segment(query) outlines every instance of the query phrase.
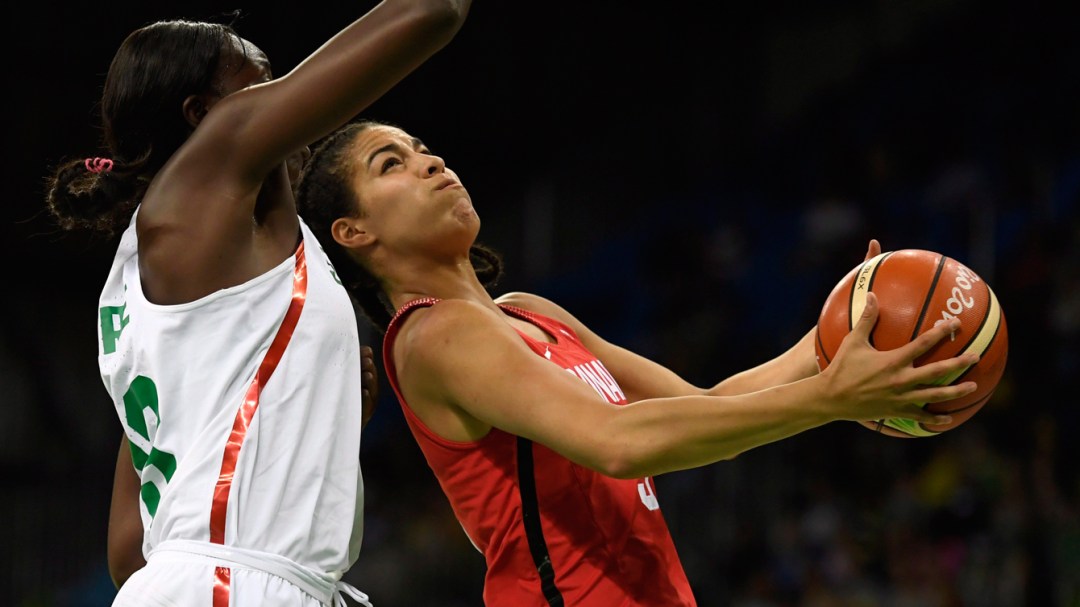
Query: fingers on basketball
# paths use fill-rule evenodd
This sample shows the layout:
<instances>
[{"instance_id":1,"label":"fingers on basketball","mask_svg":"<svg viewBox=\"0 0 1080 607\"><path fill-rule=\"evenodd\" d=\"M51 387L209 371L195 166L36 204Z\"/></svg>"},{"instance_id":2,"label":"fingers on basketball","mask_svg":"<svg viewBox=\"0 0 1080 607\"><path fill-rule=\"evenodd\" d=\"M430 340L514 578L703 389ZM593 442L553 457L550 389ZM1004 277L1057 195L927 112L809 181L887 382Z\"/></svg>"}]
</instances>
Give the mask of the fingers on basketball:
<instances>
[{"instance_id":1,"label":"fingers on basketball","mask_svg":"<svg viewBox=\"0 0 1080 607\"><path fill-rule=\"evenodd\" d=\"M899 375L894 394L925 408L925 414L949 414L953 420L947 424L912 416L922 427L887 419L865 426L891 436L931 436L962 425L988 402L1003 374L1008 352L1008 333L1003 309L987 283L963 264L938 252L906 249L879 254L852 269L831 291L820 314L815 335L815 350L821 371L827 368L849 333L859 333L874 349L892 354L890 364L907 370Z\"/></svg>"}]
</instances>

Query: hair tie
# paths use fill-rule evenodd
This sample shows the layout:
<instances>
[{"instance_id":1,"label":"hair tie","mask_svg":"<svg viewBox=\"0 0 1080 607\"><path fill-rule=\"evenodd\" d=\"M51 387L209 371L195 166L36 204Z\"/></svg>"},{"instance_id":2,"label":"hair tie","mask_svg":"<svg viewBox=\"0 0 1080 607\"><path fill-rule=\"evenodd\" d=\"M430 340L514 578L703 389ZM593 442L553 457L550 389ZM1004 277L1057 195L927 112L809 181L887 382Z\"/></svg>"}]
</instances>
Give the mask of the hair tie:
<instances>
[{"instance_id":1,"label":"hair tie","mask_svg":"<svg viewBox=\"0 0 1080 607\"><path fill-rule=\"evenodd\" d=\"M92 158L85 158L84 165L87 171L97 174L111 171L113 167L113 160L107 158L96 157Z\"/></svg>"}]
</instances>

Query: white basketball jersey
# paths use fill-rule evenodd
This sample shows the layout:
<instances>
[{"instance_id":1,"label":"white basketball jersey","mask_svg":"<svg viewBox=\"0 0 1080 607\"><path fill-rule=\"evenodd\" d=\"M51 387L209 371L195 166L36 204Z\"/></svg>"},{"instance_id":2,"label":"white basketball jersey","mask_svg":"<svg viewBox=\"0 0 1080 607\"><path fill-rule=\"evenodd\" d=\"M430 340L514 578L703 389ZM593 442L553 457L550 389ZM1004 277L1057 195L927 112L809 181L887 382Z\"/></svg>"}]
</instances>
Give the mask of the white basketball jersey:
<instances>
[{"instance_id":1,"label":"white basketball jersey","mask_svg":"<svg viewBox=\"0 0 1080 607\"><path fill-rule=\"evenodd\" d=\"M359 462L361 423L360 348L354 310L327 256L307 226L301 222L303 240L295 255L259 277L183 305L157 305L146 301L141 290L134 217L122 238L99 303L99 368L132 447L132 458L141 480L141 511L144 530L144 555L168 539L206 542L276 554L337 579L356 561L362 537L363 488Z\"/></svg>"}]
</instances>

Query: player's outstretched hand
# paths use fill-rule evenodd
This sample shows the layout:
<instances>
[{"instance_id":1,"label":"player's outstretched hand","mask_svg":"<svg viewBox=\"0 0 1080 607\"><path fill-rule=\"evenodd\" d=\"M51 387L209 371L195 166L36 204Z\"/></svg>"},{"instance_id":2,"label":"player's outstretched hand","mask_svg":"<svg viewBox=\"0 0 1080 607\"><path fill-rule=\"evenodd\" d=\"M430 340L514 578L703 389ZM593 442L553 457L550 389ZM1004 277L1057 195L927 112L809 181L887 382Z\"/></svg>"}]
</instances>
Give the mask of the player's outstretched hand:
<instances>
[{"instance_id":1,"label":"player's outstretched hand","mask_svg":"<svg viewBox=\"0 0 1080 607\"><path fill-rule=\"evenodd\" d=\"M891 418L903 418L934 425L951 423L951 417L924 411L922 404L945 401L968 395L976 389L975 382L964 382L954 385L934 385L951 374L977 362L978 356L972 353L919 366L914 366L914 361L944 338L959 329L960 320L954 319L936 326L902 347L880 352L870 344L870 335L879 315L879 305L876 295L872 292L867 295L864 311L855 327L843 340L832 363L822 374L827 376L827 400L838 420L869 421Z\"/></svg>"}]
</instances>

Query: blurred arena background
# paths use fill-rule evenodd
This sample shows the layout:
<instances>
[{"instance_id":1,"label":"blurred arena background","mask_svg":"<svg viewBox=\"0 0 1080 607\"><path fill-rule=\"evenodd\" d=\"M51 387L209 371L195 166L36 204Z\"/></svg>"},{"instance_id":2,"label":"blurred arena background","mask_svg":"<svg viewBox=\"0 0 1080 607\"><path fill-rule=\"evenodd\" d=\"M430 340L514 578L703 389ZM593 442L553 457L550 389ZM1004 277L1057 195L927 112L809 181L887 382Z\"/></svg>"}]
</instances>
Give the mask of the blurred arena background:
<instances>
[{"instance_id":1,"label":"blurred arena background","mask_svg":"<svg viewBox=\"0 0 1080 607\"><path fill-rule=\"evenodd\" d=\"M421 137L461 175L484 223L480 239L505 253L509 273L499 290L531 290L558 300L601 334L706 385L778 354L811 327L832 285L862 259L868 238L879 238L885 249L928 248L957 257L991 283L1008 318L1011 348L1006 374L993 400L971 421L945 436L915 440L887 439L853 424L833 424L709 467L658 477L658 495L701 606L1059 606L1080 606L1080 139L1080 49L1073 19L1045 4L953 0L694 3L478 1L458 38L364 115L397 123ZM95 103L113 51L129 31L159 17L214 18L235 4L119 1L104 3L23 2L24 17L4 19L6 188L1 234L8 250L0 327L0 603L19 607L108 605L114 592L105 567L105 523L120 427L96 372L95 302L114 244L56 232L43 210L43 179L53 161L98 154ZM484 563L453 518L385 383L361 453L367 484L366 532L360 562L346 577L382 606L479 606ZM374 2L247 7L237 29L268 53L279 76Z\"/></svg>"}]
</instances>

